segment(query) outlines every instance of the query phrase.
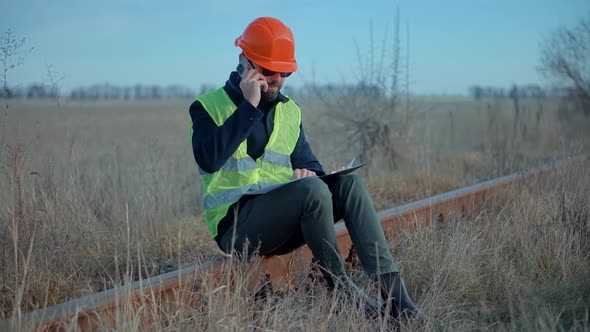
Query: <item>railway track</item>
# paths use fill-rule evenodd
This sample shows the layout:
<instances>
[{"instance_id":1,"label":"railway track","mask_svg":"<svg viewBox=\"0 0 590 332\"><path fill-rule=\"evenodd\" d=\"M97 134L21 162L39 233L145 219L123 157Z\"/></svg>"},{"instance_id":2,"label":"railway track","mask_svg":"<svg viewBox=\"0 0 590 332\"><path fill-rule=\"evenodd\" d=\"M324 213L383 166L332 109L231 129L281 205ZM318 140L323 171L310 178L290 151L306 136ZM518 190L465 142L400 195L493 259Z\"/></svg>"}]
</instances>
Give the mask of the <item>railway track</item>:
<instances>
[{"instance_id":1,"label":"railway track","mask_svg":"<svg viewBox=\"0 0 590 332\"><path fill-rule=\"evenodd\" d=\"M204 291L204 284L209 290L223 285L228 258L218 258L203 263L147 279L134 282L127 286L120 287L27 313L22 316L0 321L0 331L38 329L54 331L63 330L74 325L83 331L92 330L120 319L121 312L128 312L133 315L134 310L147 304L165 311L173 310L182 306L195 306L195 298ZM584 159L579 158L553 162L538 168L501 177L379 212L378 214L387 237L391 238L402 228L413 228L417 223L437 225L446 223L449 216L468 213L476 210L483 204L493 200L502 195L505 190L545 174L555 168ZM312 255L309 249L305 246L293 252L285 255L268 257L262 260L259 277L254 278L251 287L257 289L264 285L271 285L273 289L289 288L297 275L308 274L312 266ZM344 224L340 222L335 225L338 245L341 255L348 260L354 254L354 250Z\"/></svg>"}]
</instances>

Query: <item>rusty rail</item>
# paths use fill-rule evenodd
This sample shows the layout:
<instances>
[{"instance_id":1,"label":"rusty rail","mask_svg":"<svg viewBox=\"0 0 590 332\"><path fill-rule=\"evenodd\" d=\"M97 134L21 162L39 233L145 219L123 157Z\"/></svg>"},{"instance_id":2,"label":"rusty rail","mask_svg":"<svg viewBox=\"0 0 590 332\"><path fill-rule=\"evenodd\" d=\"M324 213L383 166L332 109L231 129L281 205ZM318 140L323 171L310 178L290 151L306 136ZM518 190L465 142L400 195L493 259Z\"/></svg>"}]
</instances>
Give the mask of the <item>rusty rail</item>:
<instances>
[{"instance_id":1,"label":"rusty rail","mask_svg":"<svg viewBox=\"0 0 590 332\"><path fill-rule=\"evenodd\" d=\"M221 279L225 258L219 258L175 271L95 294L79 298L25 314L20 317L0 321L0 331L7 331L19 326L38 328L49 330L62 330L66 326L75 323L83 331L94 329L98 325L115 319L117 308L123 305L137 308L139 304L148 302L178 306L179 302L190 302L190 296L185 296L194 291L203 279L212 280ZM387 237L391 237L401 228L410 228L419 223L444 223L450 215L467 213L476 209L486 202L501 194L502 190L548 172L555 168L584 158L577 158L549 163L541 167L494 179L379 212L378 215ZM296 274L307 274L311 266L312 253L305 245L293 253L265 258L262 262L262 272L275 288L288 287ZM335 224L338 247L342 256L347 257L353 252L351 240L342 222Z\"/></svg>"}]
</instances>

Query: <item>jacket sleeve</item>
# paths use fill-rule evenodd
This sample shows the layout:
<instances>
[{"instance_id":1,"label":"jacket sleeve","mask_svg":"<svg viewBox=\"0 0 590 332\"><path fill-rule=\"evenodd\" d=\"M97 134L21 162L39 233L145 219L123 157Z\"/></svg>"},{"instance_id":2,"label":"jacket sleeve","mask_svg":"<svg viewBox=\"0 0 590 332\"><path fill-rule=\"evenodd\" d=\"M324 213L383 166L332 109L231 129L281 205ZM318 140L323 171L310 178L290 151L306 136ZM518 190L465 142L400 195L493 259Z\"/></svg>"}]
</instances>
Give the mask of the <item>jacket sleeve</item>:
<instances>
[{"instance_id":1,"label":"jacket sleeve","mask_svg":"<svg viewBox=\"0 0 590 332\"><path fill-rule=\"evenodd\" d=\"M291 156L291 162L293 169L302 169L304 168L313 171L320 176L325 174L324 170L314 154L313 153L309 144L306 139L303 128L302 123L300 126L300 134L295 148Z\"/></svg>"},{"instance_id":2,"label":"jacket sleeve","mask_svg":"<svg viewBox=\"0 0 590 332\"><path fill-rule=\"evenodd\" d=\"M205 171L211 173L219 170L249 135L255 122L263 116L262 112L245 99L237 108L235 112L220 126L217 125L198 100L191 104L189 111L193 123L192 146L195 160L199 167Z\"/></svg>"}]
</instances>

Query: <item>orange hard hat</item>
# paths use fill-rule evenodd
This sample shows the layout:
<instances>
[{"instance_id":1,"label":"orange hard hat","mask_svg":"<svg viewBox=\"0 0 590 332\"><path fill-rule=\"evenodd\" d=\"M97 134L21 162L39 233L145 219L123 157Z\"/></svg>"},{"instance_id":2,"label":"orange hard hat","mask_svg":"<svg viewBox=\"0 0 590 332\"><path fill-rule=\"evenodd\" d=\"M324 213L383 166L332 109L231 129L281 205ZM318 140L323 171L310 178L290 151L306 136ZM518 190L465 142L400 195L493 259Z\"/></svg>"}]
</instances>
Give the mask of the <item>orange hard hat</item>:
<instances>
[{"instance_id":1,"label":"orange hard hat","mask_svg":"<svg viewBox=\"0 0 590 332\"><path fill-rule=\"evenodd\" d=\"M240 36L236 39L234 44L242 49L243 52L248 59L264 68L277 72L294 72L298 69L294 54L295 46L293 35L291 30L281 21L275 18L269 17L260 17L251 22Z\"/></svg>"}]
</instances>

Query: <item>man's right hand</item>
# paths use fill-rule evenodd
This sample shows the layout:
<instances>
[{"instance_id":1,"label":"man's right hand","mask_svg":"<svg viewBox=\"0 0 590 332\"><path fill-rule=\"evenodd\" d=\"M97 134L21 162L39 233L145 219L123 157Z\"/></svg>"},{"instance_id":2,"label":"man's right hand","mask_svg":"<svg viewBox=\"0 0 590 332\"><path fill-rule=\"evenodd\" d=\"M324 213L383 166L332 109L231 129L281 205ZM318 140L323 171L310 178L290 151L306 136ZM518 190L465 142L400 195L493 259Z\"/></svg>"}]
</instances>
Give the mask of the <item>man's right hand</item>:
<instances>
[{"instance_id":1,"label":"man's right hand","mask_svg":"<svg viewBox=\"0 0 590 332\"><path fill-rule=\"evenodd\" d=\"M311 176L315 176L316 174L315 172L307 169L294 169L294 173L292 179L297 179L306 177Z\"/></svg>"},{"instance_id":2,"label":"man's right hand","mask_svg":"<svg viewBox=\"0 0 590 332\"><path fill-rule=\"evenodd\" d=\"M242 76L239 86L243 94L244 98L248 100L253 106L257 107L260 102L261 98L261 91L267 91L268 85L265 77L256 70L247 65Z\"/></svg>"}]
</instances>

